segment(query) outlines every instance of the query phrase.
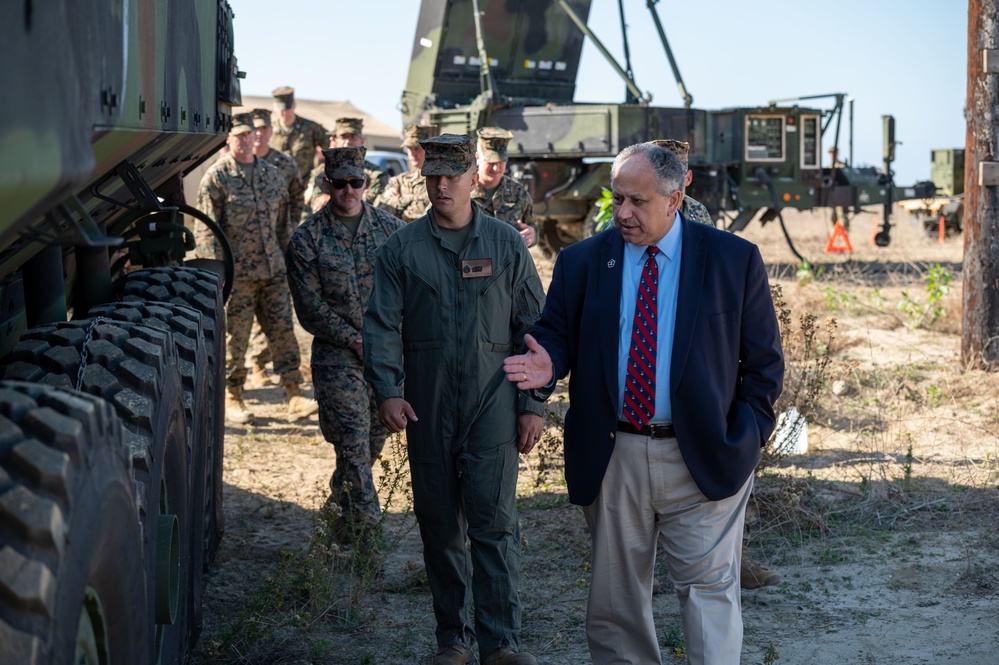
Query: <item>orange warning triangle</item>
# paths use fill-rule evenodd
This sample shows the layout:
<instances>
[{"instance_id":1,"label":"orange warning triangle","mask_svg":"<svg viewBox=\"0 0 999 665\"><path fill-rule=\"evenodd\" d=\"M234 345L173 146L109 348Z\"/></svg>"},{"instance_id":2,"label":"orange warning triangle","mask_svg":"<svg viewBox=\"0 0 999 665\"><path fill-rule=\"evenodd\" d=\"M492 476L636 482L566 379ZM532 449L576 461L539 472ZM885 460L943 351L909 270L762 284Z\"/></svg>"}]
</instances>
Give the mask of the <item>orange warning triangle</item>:
<instances>
[{"instance_id":1,"label":"orange warning triangle","mask_svg":"<svg viewBox=\"0 0 999 665\"><path fill-rule=\"evenodd\" d=\"M828 240L825 249L825 253L849 251L853 251L851 243L843 226L838 219L835 223L833 231ZM838 244L840 240L844 244Z\"/></svg>"}]
</instances>

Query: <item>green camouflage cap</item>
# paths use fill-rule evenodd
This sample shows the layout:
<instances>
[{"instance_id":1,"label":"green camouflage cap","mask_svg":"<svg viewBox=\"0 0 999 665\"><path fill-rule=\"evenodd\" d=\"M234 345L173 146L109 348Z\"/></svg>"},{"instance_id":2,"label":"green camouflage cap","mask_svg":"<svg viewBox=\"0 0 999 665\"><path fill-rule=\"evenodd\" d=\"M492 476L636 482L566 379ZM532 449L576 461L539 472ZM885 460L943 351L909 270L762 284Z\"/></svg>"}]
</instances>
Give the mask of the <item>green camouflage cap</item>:
<instances>
[{"instance_id":1,"label":"green camouflage cap","mask_svg":"<svg viewBox=\"0 0 999 665\"><path fill-rule=\"evenodd\" d=\"M324 171L326 178L330 180L352 178L365 178L364 168L366 148L362 146L325 149L323 152L325 163Z\"/></svg>"},{"instance_id":2,"label":"green camouflage cap","mask_svg":"<svg viewBox=\"0 0 999 665\"><path fill-rule=\"evenodd\" d=\"M505 129L494 127L486 127L479 130L478 135L478 148L484 160L491 163L508 161L507 147L509 140L513 138L513 134Z\"/></svg>"},{"instance_id":3,"label":"green camouflage cap","mask_svg":"<svg viewBox=\"0 0 999 665\"><path fill-rule=\"evenodd\" d=\"M272 96L274 97L276 105L289 110L294 104L294 89L291 87L285 86L283 87L279 87L272 91Z\"/></svg>"},{"instance_id":4,"label":"green camouflage cap","mask_svg":"<svg viewBox=\"0 0 999 665\"><path fill-rule=\"evenodd\" d=\"M435 133L434 127L423 125L408 125L404 131L404 139L401 145L404 148L418 146L420 141L433 137Z\"/></svg>"},{"instance_id":5,"label":"green camouflage cap","mask_svg":"<svg viewBox=\"0 0 999 665\"><path fill-rule=\"evenodd\" d=\"M658 139L650 142L656 145L668 149L678 157L685 167L688 163L689 143L673 139Z\"/></svg>"},{"instance_id":6,"label":"green camouflage cap","mask_svg":"<svg viewBox=\"0 0 999 665\"><path fill-rule=\"evenodd\" d=\"M271 116L271 110L258 108L252 110L253 125L255 128L262 127L269 127L272 125Z\"/></svg>"},{"instance_id":7,"label":"green camouflage cap","mask_svg":"<svg viewBox=\"0 0 999 665\"><path fill-rule=\"evenodd\" d=\"M341 136L353 134L359 136L363 135L363 119L359 118L352 118L344 117L335 120L334 136Z\"/></svg>"},{"instance_id":8,"label":"green camouflage cap","mask_svg":"<svg viewBox=\"0 0 999 665\"><path fill-rule=\"evenodd\" d=\"M253 116L251 113L241 113L233 116L232 119L232 125L229 131L229 135L235 136L254 131Z\"/></svg>"},{"instance_id":9,"label":"green camouflage cap","mask_svg":"<svg viewBox=\"0 0 999 665\"><path fill-rule=\"evenodd\" d=\"M469 135L444 134L439 136L426 139L419 141L419 145L425 150L425 160L422 167L421 176L445 176L454 177L465 173L475 162L474 143Z\"/></svg>"}]
</instances>

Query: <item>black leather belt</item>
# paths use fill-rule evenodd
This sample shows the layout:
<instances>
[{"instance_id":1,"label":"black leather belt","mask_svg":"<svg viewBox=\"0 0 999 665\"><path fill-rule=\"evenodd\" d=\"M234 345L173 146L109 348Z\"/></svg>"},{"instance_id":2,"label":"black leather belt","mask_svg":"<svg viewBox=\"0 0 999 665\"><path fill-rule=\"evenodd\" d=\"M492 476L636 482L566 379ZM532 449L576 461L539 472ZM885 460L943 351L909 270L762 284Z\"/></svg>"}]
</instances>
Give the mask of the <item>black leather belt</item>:
<instances>
[{"instance_id":1,"label":"black leather belt","mask_svg":"<svg viewBox=\"0 0 999 665\"><path fill-rule=\"evenodd\" d=\"M618 421L617 426L617 431L645 436L656 439L676 438L675 430L672 423L660 424L649 424L639 429L627 421Z\"/></svg>"}]
</instances>

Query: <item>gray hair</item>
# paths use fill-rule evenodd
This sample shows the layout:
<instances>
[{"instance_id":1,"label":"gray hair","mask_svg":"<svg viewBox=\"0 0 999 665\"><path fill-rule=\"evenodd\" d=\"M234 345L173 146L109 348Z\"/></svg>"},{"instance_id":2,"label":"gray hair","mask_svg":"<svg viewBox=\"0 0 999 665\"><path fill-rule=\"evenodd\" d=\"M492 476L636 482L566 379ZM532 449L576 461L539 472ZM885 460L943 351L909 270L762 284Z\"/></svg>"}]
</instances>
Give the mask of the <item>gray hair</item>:
<instances>
[{"instance_id":1,"label":"gray hair","mask_svg":"<svg viewBox=\"0 0 999 665\"><path fill-rule=\"evenodd\" d=\"M682 188L687 171L687 167L683 163L673 152L652 142L636 144L626 147L616 156L611 169L611 180L612 184L622 164L628 159L637 155L644 155L648 160L656 176L658 193L664 196L669 196Z\"/></svg>"}]
</instances>

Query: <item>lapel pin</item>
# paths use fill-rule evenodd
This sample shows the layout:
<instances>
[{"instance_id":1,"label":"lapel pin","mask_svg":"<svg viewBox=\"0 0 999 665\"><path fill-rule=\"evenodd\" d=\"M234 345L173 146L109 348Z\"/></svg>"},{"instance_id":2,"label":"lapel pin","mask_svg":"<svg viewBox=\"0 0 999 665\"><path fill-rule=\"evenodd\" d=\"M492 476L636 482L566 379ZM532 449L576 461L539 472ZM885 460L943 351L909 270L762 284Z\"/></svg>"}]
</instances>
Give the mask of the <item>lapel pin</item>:
<instances>
[{"instance_id":1,"label":"lapel pin","mask_svg":"<svg viewBox=\"0 0 999 665\"><path fill-rule=\"evenodd\" d=\"M609 268L613 268L616 264L616 260L614 259L612 259L608 261L607 266Z\"/></svg>"}]
</instances>

